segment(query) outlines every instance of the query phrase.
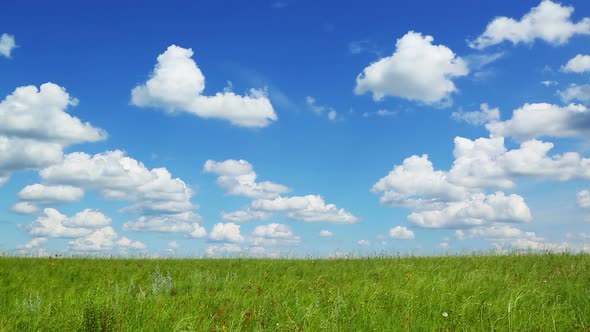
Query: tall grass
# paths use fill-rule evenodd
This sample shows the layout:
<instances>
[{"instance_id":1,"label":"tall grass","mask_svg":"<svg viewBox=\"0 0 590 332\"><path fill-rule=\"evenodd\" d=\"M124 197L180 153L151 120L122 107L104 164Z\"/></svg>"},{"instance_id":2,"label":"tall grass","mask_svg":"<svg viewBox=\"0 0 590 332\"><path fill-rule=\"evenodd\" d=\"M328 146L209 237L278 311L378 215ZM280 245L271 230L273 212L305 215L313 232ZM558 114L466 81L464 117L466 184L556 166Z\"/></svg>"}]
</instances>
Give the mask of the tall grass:
<instances>
[{"instance_id":1,"label":"tall grass","mask_svg":"<svg viewBox=\"0 0 590 332\"><path fill-rule=\"evenodd\" d=\"M535 255L496 255L450 257L405 257L395 258L276 260L265 259L167 260L0 258L0 331L380 331L590 331L590 255Z\"/></svg>"}]
</instances>

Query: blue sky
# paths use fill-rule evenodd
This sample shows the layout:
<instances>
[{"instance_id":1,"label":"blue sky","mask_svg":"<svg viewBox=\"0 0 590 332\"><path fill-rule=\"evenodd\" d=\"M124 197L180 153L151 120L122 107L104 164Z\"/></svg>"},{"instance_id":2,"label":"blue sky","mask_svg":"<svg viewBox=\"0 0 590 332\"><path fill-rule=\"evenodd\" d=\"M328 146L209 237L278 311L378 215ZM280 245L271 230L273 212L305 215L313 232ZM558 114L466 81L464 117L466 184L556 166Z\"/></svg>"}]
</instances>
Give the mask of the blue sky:
<instances>
[{"instance_id":1,"label":"blue sky","mask_svg":"<svg viewBox=\"0 0 590 332\"><path fill-rule=\"evenodd\" d=\"M588 250L590 243L589 139L590 101L590 4L583 1L414 1L410 2L282 1L224 1L125 4L106 1L99 5L69 1L53 4L21 2L4 5L7 15L0 24L0 251L29 255L46 254L194 256L326 256L343 254L406 253L431 254L497 249L527 249Z\"/></svg>"}]
</instances>

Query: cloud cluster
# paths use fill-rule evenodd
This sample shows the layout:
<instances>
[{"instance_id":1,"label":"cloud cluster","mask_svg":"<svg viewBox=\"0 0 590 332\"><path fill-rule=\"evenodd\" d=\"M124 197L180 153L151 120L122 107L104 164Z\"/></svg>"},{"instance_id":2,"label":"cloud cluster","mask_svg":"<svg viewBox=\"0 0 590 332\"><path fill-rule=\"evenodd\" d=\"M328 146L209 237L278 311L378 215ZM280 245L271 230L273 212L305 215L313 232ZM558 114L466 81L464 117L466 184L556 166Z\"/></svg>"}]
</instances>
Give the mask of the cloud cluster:
<instances>
[{"instance_id":1,"label":"cloud cluster","mask_svg":"<svg viewBox=\"0 0 590 332\"><path fill-rule=\"evenodd\" d=\"M36 238L23 247L27 249L32 249L46 242L48 238L74 238L69 243L69 250L75 252L84 252L111 251L117 249L142 250L147 249L143 243L136 241L132 241L125 237L120 237L111 226L112 220L100 211L87 209L82 211L71 217L69 217L52 208L47 208L43 210L43 215L39 216L32 224L26 227L28 233Z\"/></svg>"},{"instance_id":2,"label":"cloud cluster","mask_svg":"<svg viewBox=\"0 0 590 332\"><path fill-rule=\"evenodd\" d=\"M223 243L209 245L206 250L206 256L213 257L238 255L259 256L276 256L280 253L268 249L272 248L297 245L302 241L300 237L295 235L292 230L288 225L276 223L257 226L250 235L241 235L241 226L233 223L217 223L211 231L209 237L211 241Z\"/></svg>"},{"instance_id":3,"label":"cloud cluster","mask_svg":"<svg viewBox=\"0 0 590 332\"><path fill-rule=\"evenodd\" d=\"M131 101L135 106L160 108L170 113L175 112L187 112L203 118L213 118L226 120L237 126L250 127L266 127L272 122L278 120L270 101L263 90L251 89L248 95L241 96L229 91L219 92L212 96L203 95L205 87L205 78L198 66L192 58L193 54L192 49L186 49L172 44L166 51L158 56L156 65L149 80L145 83L134 88L131 93Z\"/></svg>"},{"instance_id":4,"label":"cloud cluster","mask_svg":"<svg viewBox=\"0 0 590 332\"><path fill-rule=\"evenodd\" d=\"M99 141L106 139L107 135L105 131L94 127L88 123L84 123L77 118L65 113L68 107L77 105L77 100L71 97L64 88L52 83L45 83L38 88L34 86L24 86L17 89L0 103L0 185L6 182L12 172L17 171L37 169L60 162L63 157L63 149L73 144Z\"/></svg>"},{"instance_id":5,"label":"cloud cluster","mask_svg":"<svg viewBox=\"0 0 590 332\"><path fill-rule=\"evenodd\" d=\"M574 11L573 7L564 6L550 0L543 0L538 6L533 8L519 20L507 17L497 17L488 24L483 34L479 36L473 41L469 43L469 46L476 49L483 49L503 42L508 41L515 45L521 43L530 44L539 39L554 45L561 45L567 43L572 36L580 34L585 35L590 34L590 18L584 18L577 23L571 22L571 16Z\"/></svg>"},{"instance_id":6,"label":"cloud cluster","mask_svg":"<svg viewBox=\"0 0 590 332\"><path fill-rule=\"evenodd\" d=\"M467 63L461 58L456 56L451 49L443 45L433 45L433 37L410 31L397 41L395 51L392 55L381 59L365 68L356 80L355 94L361 94L371 92L376 102L387 96L397 97L429 104L449 105L451 94L458 91L452 79L466 75L470 72Z\"/></svg>"},{"instance_id":7,"label":"cloud cluster","mask_svg":"<svg viewBox=\"0 0 590 332\"><path fill-rule=\"evenodd\" d=\"M224 189L227 194L244 196L254 199L248 208L236 211L222 214L223 220L234 222L243 222L268 219L275 213L284 213L289 219L311 222L356 223L359 219L346 210L325 202L324 198L318 195L292 196L281 196L289 191L288 187L268 181L258 183L256 180L257 176L251 164L243 160L230 160L219 162L208 160L204 166L204 171L214 173L218 175L217 183Z\"/></svg>"},{"instance_id":8,"label":"cloud cluster","mask_svg":"<svg viewBox=\"0 0 590 332\"><path fill-rule=\"evenodd\" d=\"M309 108L316 114L320 116L324 116L324 113L328 118L328 119L332 121L336 120L338 115L336 111L333 107L317 105L315 97L307 96L306 98L306 102Z\"/></svg>"}]
</instances>

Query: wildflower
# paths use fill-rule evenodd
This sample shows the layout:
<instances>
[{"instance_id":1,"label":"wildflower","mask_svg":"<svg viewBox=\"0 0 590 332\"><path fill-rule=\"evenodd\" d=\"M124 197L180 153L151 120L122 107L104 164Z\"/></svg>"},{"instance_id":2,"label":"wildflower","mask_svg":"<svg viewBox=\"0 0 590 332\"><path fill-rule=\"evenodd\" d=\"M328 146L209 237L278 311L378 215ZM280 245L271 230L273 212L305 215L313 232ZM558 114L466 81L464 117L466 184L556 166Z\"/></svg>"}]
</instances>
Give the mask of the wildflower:
<instances>
[{"instance_id":1,"label":"wildflower","mask_svg":"<svg viewBox=\"0 0 590 332\"><path fill-rule=\"evenodd\" d=\"M446 318L448 317L448 313L447 312L443 312L442 315L445 319Z\"/></svg>"}]
</instances>

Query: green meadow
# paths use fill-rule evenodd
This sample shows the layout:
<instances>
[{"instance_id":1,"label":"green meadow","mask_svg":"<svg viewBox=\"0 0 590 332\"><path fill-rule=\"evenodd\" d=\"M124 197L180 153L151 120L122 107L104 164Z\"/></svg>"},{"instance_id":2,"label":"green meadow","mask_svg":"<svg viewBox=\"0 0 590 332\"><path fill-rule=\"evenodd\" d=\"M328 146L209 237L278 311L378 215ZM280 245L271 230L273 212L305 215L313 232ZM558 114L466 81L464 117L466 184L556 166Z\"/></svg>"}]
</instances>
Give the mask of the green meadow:
<instances>
[{"instance_id":1,"label":"green meadow","mask_svg":"<svg viewBox=\"0 0 590 332\"><path fill-rule=\"evenodd\" d=\"M590 331L590 256L583 254L514 254L429 257L382 257L350 259L127 259L98 259L0 258L0 331Z\"/></svg>"}]
</instances>

